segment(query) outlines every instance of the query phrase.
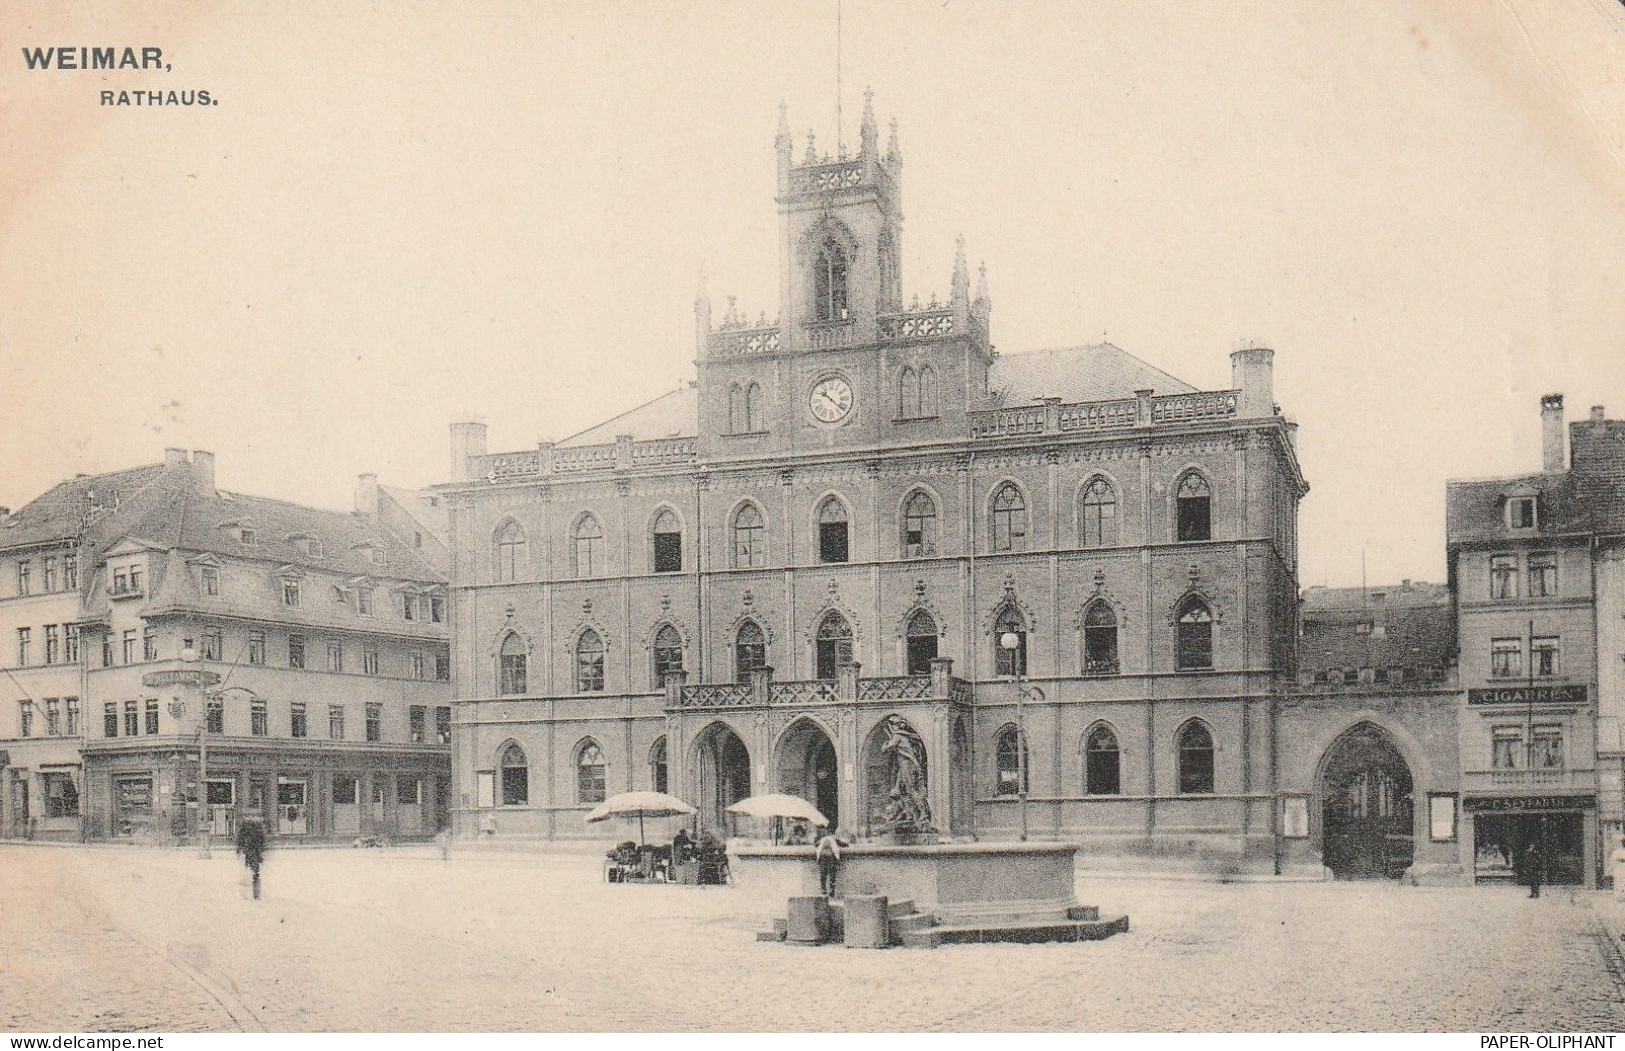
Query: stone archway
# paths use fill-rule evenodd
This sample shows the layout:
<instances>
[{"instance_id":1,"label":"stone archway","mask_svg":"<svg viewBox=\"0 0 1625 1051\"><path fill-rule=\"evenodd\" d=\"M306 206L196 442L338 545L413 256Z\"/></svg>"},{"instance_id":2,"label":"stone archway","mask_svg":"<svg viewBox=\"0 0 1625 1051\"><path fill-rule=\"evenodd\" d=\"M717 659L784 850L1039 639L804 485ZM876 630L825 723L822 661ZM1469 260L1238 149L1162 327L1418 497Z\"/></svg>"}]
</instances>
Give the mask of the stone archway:
<instances>
[{"instance_id":1,"label":"stone archway","mask_svg":"<svg viewBox=\"0 0 1625 1051\"><path fill-rule=\"evenodd\" d=\"M1390 735L1372 722L1361 722L1343 733L1329 746L1321 764L1319 780L1320 824L1323 864L1339 879L1400 878L1414 861L1414 783L1408 764Z\"/></svg>"},{"instance_id":2,"label":"stone archway","mask_svg":"<svg viewBox=\"0 0 1625 1051\"><path fill-rule=\"evenodd\" d=\"M839 804L839 774L836 749L830 735L813 719L803 718L796 721L781 737L777 746L774 761L776 790L808 800L835 826L839 826L841 819Z\"/></svg>"},{"instance_id":3,"label":"stone archway","mask_svg":"<svg viewBox=\"0 0 1625 1051\"><path fill-rule=\"evenodd\" d=\"M726 808L751 794L751 760L748 750L740 736L724 723L718 722L710 725L697 737L694 747L695 770L697 775L697 793L698 819L701 828L715 829L725 835L730 827Z\"/></svg>"}]
</instances>

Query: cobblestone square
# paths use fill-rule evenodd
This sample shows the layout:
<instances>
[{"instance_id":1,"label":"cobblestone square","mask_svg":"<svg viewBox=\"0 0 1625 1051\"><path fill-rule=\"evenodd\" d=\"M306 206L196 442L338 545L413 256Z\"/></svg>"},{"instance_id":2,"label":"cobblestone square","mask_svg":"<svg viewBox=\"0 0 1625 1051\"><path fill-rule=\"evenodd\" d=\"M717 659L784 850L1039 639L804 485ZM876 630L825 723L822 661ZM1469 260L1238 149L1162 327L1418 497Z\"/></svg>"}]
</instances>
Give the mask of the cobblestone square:
<instances>
[{"instance_id":1,"label":"cobblestone square","mask_svg":"<svg viewBox=\"0 0 1625 1051\"><path fill-rule=\"evenodd\" d=\"M1517 888L1414 888L1385 883L1210 883L1140 880L1083 880L1079 898L1131 916L1131 932L1104 942L1072 945L994 945L877 952L756 943L757 919L739 915L733 889L603 884L596 857L564 854L453 854L449 861L422 850L281 850L268 858L263 901L250 900L242 866L228 849L205 861L188 852L109 848L0 847L0 949L8 966L0 1027L11 1031L902 1030L1131 1031L1279 1030L1617 1030L1625 1026L1625 1008L1602 919L1613 904L1597 893L1555 888L1535 902Z\"/></svg>"}]
</instances>

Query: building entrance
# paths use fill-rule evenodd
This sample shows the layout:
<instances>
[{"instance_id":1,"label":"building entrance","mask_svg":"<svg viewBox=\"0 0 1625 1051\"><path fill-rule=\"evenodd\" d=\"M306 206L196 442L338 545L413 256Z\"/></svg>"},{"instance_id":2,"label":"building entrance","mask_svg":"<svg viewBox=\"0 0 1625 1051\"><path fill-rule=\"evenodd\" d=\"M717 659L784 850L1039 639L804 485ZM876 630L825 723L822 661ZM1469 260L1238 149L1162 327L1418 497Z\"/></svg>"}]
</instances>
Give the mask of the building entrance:
<instances>
[{"instance_id":1,"label":"building entrance","mask_svg":"<svg viewBox=\"0 0 1625 1051\"><path fill-rule=\"evenodd\" d=\"M1527 883L1529 875L1527 865L1535 864L1543 885L1584 884L1584 815L1576 811L1545 813L1478 813L1474 820L1474 878L1479 883Z\"/></svg>"},{"instance_id":2,"label":"building entrance","mask_svg":"<svg viewBox=\"0 0 1625 1051\"><path fill-rule=\"evenodd\" d=\"M1329 748L1321 770L1321 800L1322 861L1337 879L1367 879L1400 878L1413 862L1414 846L1413 782L1407 764L1385 731L1365 722L1348 730Z\"/></svg>"},{"instance_id":3,"label":"building entrance","mask_svg":"<svg viewBox=\"0 0 1625 1051\"><path fill-rule=\"evenodd\" d=\"M702 827L716 829L726 834L729 828L727 807L750 795L751 763L748 750L741 739L730 729L717 722L702 733L696 744L699 818Z\"/></svg>"},{"instance_id":4,"label":"building entrance","mask_svg":"<svg viewBox=\"0 0 1625 1051\"><path fill-rule=\"evenodd\" d=\"M793 725L780 740L776 765L778 773L778 790L808 800L836 827L840 823L838 766L834 745L823 729L811 719L802 719Z\"/></svg>"}]
</instances>

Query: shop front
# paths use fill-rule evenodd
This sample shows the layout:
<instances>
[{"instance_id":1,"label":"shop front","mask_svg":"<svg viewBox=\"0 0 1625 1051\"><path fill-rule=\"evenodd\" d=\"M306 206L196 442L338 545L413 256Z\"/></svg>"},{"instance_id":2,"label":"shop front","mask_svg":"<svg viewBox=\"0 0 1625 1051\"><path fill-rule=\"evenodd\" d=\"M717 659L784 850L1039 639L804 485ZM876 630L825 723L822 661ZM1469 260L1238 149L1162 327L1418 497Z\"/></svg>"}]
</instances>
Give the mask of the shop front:
<instances>
[{"instance_id":1,"label":"shop front","mask_svg":"<svg viewBox=\"0 0 1625 1051\"><path fill-rule=\"evenodd\" d=\"M1464 845L1469 845L1475 884L1526 883L1534 873L1544 885L1596 886L1597 811L1595 794L1531 796L1521 795L1463 797Z\"/></svg>"}]
</instances>

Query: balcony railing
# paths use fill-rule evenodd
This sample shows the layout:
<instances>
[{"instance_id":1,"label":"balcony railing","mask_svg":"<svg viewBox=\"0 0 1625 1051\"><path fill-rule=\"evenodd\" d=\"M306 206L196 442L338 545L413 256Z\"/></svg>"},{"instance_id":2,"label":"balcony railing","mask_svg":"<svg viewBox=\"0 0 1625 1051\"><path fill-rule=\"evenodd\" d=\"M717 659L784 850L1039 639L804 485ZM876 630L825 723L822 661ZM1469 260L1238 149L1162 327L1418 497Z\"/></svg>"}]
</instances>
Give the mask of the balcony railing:
<instances>
[{"instance_id":1,"label":"balcony railing","mask_svg":"<svg viewBox=\"0 0 1625 1051\"><path fill-rule=\"evenodd\" d=\"M1239 391L1218 391L1064 404L1057 399L1047 399L1039 405L1013 406L971 413L972 434L977 438L1020 438L1034 435L1107 432L1156 425L1195 424L1232 418L1236 415Z\"/></svg>"},{"instance_id":2,"label":"balcony railing","mask_svg":"<svg viewBox=\"0 0 1625 1051\"><path fill-rule=\"evenodd\" d=\"M1547 768L1500 769L1484 771L1465 771L1462 775L1462 786L1465 791L1552 794L1594 793L1598 787L1595 770L1560 767Z\"/></svg>"},{"instance_id":3,"label":"balcony railing","mask_svg":"<svg viewBox=\"0 0 1625 1051\"><path fill-rule=\"evenodd\" d=\"M505 481L590 472L604 472L634 468L690 464L697 459L697 438L677 437L636 441L630 440L560 449L547 443L532 451L494 454L470 457L469 464L472 476L493 481Z\"/></svg>"},{"instance_id":4,"label":"balcony railing","mask_svg":"<svg viewBox=\"0 0 1625 1051\"><path fill-rule=\"evenodd\" d=\"M668 710L694 710L784 707L849 703L892 703L916 701L941 701L968 706L971 698L970 684L951 675L951 660L934 661L930 674L860 678L857 664L843 666L835 679L773 681L768 667L753 672L749 682L686 685L684 672L671 672L665 680Z\"/></svg>"}]
</instances>

